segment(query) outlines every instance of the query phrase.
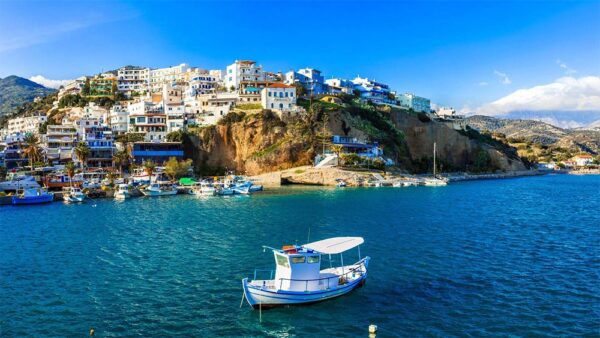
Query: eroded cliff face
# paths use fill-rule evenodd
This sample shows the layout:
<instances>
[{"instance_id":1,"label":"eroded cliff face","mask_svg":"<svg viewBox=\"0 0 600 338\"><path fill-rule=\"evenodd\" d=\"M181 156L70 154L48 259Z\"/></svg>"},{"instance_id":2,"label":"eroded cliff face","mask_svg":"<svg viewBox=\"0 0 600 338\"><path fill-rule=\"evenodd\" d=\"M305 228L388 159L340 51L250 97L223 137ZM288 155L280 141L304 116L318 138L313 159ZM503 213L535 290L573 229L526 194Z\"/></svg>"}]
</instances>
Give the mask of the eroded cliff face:
<instances>
[{"instance_id":1,"label":"eroded cliff face","mask_svg":"<svg viewBox=\"0 0 600 338\"><path fill-rule=\"evenodd\" d=\"M505 171L527 170L525 165L519 157L504 150L496 148L480 140L469 138L466 134L453 129L451 125L422 118L414 115L401 112L391 112L391 117L397 127L404 133L410 159L417 171L426 169L418 162L429 161L433 154L433 142L437 144L437 158L441 164L446 166L445 170L472 171L478 160L484 156L480 153L485 152L489 157L489 167Z\"/></svg>"},{"instance_id":2,"label":"eroded cliff face","mask_svg":"<svg viewBox=\"0 0 600 338\"><path fill-rule=\"evenodd\" d=\"M193 159L197 170L208 173L217 173L226 170L234 170L239 173L254 175L272 171L281 170L312 163L313 153L310 146L294 135L287 125L275 117L269 117L265 118L259 114L247 116L241 121L203 128L192 132L190 136L190 142L193 146L185 150Z\"/></svg>"},{"instance_id":3,"label":"eroded cliff face","mask_svg":"<svg viewBox=\"0 0 600 338\"><path fill-rule=\"evenodd\" d=\"M186 155L193 159L196 170L204 174L213 174L229 170L252 175L312 164L314 156L322 150L321 141L314 139L317 131L332 135L337 134L378 141L385 146L386 157L394 159L402 168L410 172L427 172L432 170L431 162L434 142L437 142L437 158L445 171L471 171L484 152L490 168L507 171L526 169L522 161L514 155L468 136L442 123L431 121L422 121L415 115L397 111L387 112L381 115L392 126L391 132L388 126L381 127L380 121L366 119L346 111L329 111L326 124L284 122L269 114L253 114L225 124L192 130L187 139ZM379 122L380 128L375 127Z\"/></svg>"}]
</instances>

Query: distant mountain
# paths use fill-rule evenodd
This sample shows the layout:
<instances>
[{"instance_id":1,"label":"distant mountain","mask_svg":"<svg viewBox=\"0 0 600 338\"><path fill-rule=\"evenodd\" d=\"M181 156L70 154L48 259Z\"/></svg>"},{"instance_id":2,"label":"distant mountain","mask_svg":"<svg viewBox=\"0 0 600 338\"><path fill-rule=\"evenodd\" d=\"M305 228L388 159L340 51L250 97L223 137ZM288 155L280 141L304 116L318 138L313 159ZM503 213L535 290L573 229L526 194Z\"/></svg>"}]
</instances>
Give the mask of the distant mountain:
<instances>
[{"instance_id":1,"label":"distant mountain","mask_svg":"<svg viewBox=\"0 0 600 338\"><path fill-rule=\"evenodd\" d=\"M500 133L504 134L507 138L524 138L539 143L547 145L552 144L568 134L568 129L560 128L541 121L520 119L504 119L480 115L467 117L467 124L473 128L482 131L487 131Z\"/></svg>"},{"instance_id":2,"label":"distant mountain","mask_svg":"<svg viewBox=\"0 0 600 338\"><path fill-rule=\"evenodd\" d=\"M535 143L539 143L543 145L563 148L575 152L583 151L594 154L600 154L600 130L590 128L586 129L579 128L575 129L560 128L544 122L534 120L512 119L505 119L479 115L467 117L467 124L473 128L482 131L486 131L504 134L508 138L524 139Z\"/></svg>"},{"instance_id":3,"label":"distant mountain","mask_svg":"<svg viewBox=\"0 0 600 338\"><path fill-rule=\"evenodd\" d=\"M56 91L54 90L43 86L30 80L13 75L0 80L0 116L12 112L17 107L26 102L30 102L36 97L43 97Z\"/></svg>"}]
</instances>

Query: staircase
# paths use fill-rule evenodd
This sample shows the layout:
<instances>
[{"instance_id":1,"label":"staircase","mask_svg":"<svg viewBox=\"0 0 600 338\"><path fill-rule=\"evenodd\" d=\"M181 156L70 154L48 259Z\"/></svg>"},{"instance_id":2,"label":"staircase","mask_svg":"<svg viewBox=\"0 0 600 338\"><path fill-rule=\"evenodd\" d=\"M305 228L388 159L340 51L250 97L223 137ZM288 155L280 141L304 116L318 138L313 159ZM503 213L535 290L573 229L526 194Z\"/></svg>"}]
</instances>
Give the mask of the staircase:
<instances>
[{"instance_id":1,"label":"staircase","mask_svg":"<svg viewBox=\"0 0 600 338\"><path fill-rule=\"evenodd\" d=\"M329 154L318 163L315 166L315 168L319 168L331 166L334 166L338 164L338 156L335 154Z\"/></svg>"}]
</instances>

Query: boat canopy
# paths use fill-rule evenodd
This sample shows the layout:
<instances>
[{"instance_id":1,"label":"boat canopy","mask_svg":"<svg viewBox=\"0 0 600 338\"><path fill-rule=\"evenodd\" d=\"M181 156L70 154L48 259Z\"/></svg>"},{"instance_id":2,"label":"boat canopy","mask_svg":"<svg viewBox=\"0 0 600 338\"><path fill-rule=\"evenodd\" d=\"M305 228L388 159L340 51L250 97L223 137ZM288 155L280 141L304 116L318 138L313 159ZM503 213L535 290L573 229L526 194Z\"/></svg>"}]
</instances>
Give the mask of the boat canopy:
<instances>
[{"instance_id":1,"label":"boat canopy","mask_svg":"<svg viewBox=\"0 0 600 338\"><path fill-rule=\"evenodd\" d=\"M320 253L327 254L338 254L346 251L358 246L363 243L364 243L364 239L361 237L336 237L310 243L309 243L302 246Z\"/></svg>"}]
</instances>

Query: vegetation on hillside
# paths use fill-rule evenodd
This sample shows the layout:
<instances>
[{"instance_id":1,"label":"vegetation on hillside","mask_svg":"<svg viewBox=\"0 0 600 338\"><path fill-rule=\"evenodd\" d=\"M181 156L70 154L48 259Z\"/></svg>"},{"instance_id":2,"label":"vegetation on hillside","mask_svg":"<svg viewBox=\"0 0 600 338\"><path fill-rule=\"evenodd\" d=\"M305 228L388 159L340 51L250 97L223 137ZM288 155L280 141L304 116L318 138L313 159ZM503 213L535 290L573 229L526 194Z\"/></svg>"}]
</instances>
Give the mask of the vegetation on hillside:
<instances>
[{"instance_id":1,"label":"vegetation on hillside","mask_svg":"<svg viewBox=\"0 0 600 338\"><path fill-rule=\"evenodd\" d=\"M16 76L9 76L3 79L0 79L0 116L7 114L14 113L18 107L25 103L33 101L37 97L43 97L56 91L54 90L43 86L27 79Z\"/></svg>"}]
</instances>

